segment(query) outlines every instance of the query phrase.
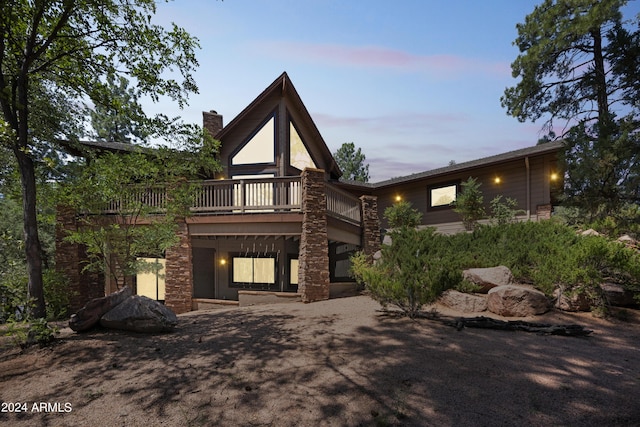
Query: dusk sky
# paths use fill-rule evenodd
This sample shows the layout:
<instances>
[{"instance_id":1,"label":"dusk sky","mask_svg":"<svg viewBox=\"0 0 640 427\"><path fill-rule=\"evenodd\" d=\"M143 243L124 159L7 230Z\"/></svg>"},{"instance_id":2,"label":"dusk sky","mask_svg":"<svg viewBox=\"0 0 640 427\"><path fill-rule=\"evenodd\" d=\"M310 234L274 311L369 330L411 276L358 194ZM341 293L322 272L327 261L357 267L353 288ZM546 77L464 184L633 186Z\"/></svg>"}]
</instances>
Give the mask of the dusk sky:
<instances>
[{"instance_id":1,"label":"dusk sky","mask_svg":"<svg viewBox=\"0 0 640 427\"><path fill-rule=\"evenodd\" d=\"M535 145L539 138L542 123L520 123L501 107L500 98L505 88L518 82L511 76L510 65L519 52L512 44L517 34L515 26L541 1L528 0L444 1L410 0L249 0L199 1L183 0L169 3L158 2L157 23L166 24L173 21L198 38L202 48L197 54L200 65L195 77L201 93L190 96L189 104L182 112L176 105L166 102L148 107L147 112L181 116L188 122L202 124L202 111L217 110L227 124L283 71L287 72L331 151L335 152L344 142L354 142L366 155L372 182L446 166L452 160L461 162ZM636 14L639 5L631 4Z\"/></svg>"}]
</instances>

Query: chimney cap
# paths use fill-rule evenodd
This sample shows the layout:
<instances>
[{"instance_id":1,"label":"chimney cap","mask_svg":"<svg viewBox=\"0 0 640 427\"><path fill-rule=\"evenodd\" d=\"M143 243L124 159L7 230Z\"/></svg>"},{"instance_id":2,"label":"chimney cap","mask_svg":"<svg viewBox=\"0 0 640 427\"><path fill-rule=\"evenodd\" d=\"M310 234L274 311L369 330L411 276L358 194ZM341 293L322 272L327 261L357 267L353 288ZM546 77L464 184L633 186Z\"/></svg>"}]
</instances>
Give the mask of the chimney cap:
<instances>
[{"instance_id":1,"label":"chimney cap","mask_svg":"<svg viewBox=\"0 0 640 427\"><path fill-rule=\"evenodd\" d=\"M213 114L218 114L216 110L210 110L209 112Z\"/></svg>"}]
</instances>

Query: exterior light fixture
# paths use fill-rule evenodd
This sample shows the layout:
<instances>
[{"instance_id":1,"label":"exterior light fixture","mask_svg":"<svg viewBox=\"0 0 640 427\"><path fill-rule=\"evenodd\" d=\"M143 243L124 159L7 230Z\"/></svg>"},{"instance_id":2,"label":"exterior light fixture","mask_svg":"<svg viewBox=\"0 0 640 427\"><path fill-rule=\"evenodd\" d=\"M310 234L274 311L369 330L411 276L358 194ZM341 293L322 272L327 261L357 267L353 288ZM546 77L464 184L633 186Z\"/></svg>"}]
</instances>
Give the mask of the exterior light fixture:
<instances>
[{"instance_id":1,"label":"exterior light fixture","mask_svg":"<svg viewBox=\"0 0 640 427\"><path fill-rule=\"evenodd\" d=\"M558 178L558 174L554 172L555 173L551 173L550 177L551 181L556 181Z\"/></svg>"},{"instance_id":2,"label":"exterior light fixture","mask_svg":"<svg viewBox=\"0 0 640 427\"><path fill-rule=\"evenodd\" d=\"M400 195L396 195L395 197L395 201L398 202L402 201L402 197Z\"/></svg>"},{"instance_id":3,"label":"exterior light fixture","mask_svg":"<svg viewBox=\"0 0 640 427\"><path fill-rule=\"evenodd\" d=\"M501 178L499 177L495 177L494 179L494 183L496 184L500 184L501 182Z\"/></svg>"},{"instance_id":4,"label":"exterior light fixture","mask_svg":"<svg viewBox=\"0 0 640 427\"><path fill-rule=\"evenodd\" d=\"M222 258L219 261L220 265L222 266L226 265L226 259Z\"/></svg>"}]
</instances>

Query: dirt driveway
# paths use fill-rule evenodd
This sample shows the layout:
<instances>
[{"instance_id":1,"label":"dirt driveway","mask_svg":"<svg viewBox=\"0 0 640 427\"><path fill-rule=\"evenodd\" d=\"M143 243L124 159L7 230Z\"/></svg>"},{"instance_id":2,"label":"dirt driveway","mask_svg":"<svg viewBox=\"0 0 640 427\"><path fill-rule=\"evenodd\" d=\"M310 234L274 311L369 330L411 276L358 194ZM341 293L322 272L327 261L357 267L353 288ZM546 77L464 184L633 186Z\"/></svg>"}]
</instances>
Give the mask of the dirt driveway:
<instances>
[{"instance_id":1,"label":"dirt driveway","mask_svg":"<svg viewBox=\"0 0 640 427\"><path fill-rule=\"evenodd\" d=\"M175 333L149 336L101 330L79 335L66 330L59 342L51 348L27 350L23 355L5 347L0 353L0 424L15 426L323 426L413 425L418 426L640 426L640 316L631 310L629 322L594 319L590 314L572 315L552 312L535 321L582 324L595 332L588 338L537 335L531 333L476 329L457 330L436 321L380 316L377 304L364 295L310 304L292 303L193 313L180 316L180 323ZM16 402L27 411L16 413ZM456 315L441 307L444 316Z\"/></svg>"}]
</instances>

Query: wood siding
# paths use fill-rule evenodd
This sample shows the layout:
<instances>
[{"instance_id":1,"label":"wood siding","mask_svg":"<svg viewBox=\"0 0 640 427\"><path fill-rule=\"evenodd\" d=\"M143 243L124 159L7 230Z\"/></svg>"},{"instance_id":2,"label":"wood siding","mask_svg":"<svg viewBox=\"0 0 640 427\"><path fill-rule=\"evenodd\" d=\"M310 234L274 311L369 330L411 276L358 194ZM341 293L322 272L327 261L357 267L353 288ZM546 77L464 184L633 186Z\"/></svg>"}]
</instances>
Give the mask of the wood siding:
<instances>
[{"instance_id":1,"label":"wood siding","mask_svg":"<svg viewBox=\"0 0 640 427\"><path fill-rule=\"evenodd\" d=\"M388 228L388 224L384 217L384 210L395 203L397 196L403 200L411 202L413 207L423 213L422 225L433 225L460 221L459 215L454 212L452 208L429 208L428 203L428 188L435 185L462 182L471 177L476 177L481 184L480 188L483 193L486 211L490 213L489 202L498 195L515 199L518 203L518 208L526 212L529 207L530 215L535 215L537 205L551 204L551 173L557 170L557 161L555 153L529 157L529 172L524 158L493 165L486 166L464 171L425 178L410 182L401 183L374 190L374 194L378 196L379 214L382 228ZM527 204L527 194L528 190L531 195ZM496 177L500 177L500 183L495 182ZM528 173L530 178L527 185Z\"/></svg>"}]
</instances>

